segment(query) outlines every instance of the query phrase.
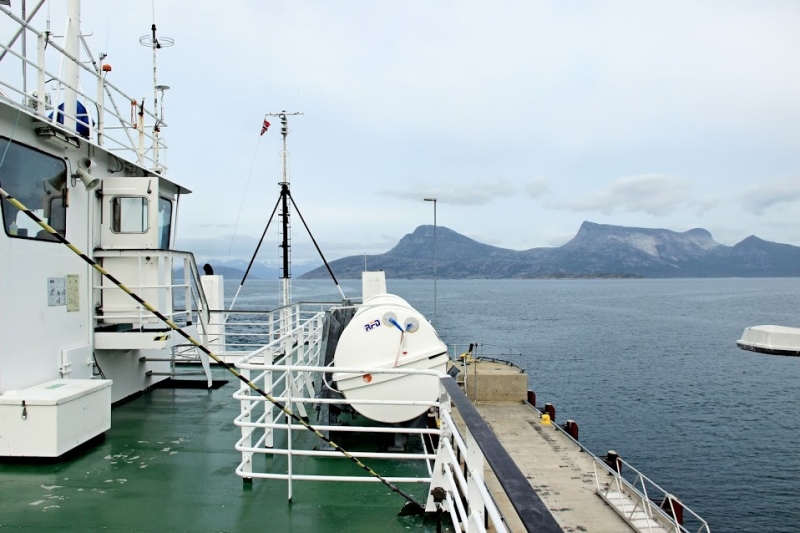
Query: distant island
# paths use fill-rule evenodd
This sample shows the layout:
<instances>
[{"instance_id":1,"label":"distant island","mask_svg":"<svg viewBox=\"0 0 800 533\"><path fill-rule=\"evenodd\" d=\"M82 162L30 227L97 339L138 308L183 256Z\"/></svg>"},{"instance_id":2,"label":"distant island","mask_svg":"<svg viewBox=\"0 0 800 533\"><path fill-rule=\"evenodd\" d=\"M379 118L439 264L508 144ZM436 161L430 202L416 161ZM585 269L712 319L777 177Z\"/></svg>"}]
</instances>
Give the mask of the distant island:
<instances>
[{"instance_id":1,"label":"distant island","mask_svg":"<svg viewBox=\"0 0 800 533\"><path fill-rule=\"evenodd\" d=\"M519 251L496 247L480 243L445 227L437 227L438 260L436 273L440 279L534 279L565 278L663 278L686 277L790 277L800 275L800 247L766 241L751 235L732 247L717 243L707 230L699 228L680 233L669 230L606 225L585 221L574 238L560 247L545 247ZM369 270L385 270L388 277L396 279L428 279L433 277L433 225L423 225L401 239L395 247L385 253L366 257ZM329 263L336 276L345 279L360 278L365 258L361 255L342 258ZM299 279L321 279L329 275L323 266L301 275Z\"/></svg>"},{"instance_id":2,"label":"distant island","mask_svg":"<svg viewBox=\"0 0 800 533\"><path fill-rule=\"evenodd\" d=\"M248 275L248 280L274 280L279 279L281 275L281 271L280 267L265 261L254 261L250 266L249 261L240 259L232 259L227 262L217 259L197 259L197 266L201 274L203 273L203 265L208 262L212 267L215 274L222 275L228 280L241 281L249 265L250 269ZM301 275L316 267L316 264L305 262L297 262L292 265L292 275ZM174 275L175 279L183 279L183 268L177 268Z\"/></svg>"}]
</instances>

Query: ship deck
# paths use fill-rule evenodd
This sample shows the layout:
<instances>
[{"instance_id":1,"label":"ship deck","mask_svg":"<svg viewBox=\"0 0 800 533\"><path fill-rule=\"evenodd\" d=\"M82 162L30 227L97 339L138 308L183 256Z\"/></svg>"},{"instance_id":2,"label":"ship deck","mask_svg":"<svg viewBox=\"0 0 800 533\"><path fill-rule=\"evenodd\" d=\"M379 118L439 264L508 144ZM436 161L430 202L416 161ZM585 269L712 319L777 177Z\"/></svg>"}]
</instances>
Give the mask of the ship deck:
<instances>
[{"instance_id":1,"label":"ship deck","mask_svg":"<svg viewBox=\"0 0 800 533\"><path fill-rule=\"evenodd\" d=\"M233 423L240 406L231 397L238 385L235 379L218 390L157 388L112 409L112 427L103 440L56 462L0 461L0 528L19 531L199 532L278 531L353 532L435 531L435 525L415 516L397 516L405 500L377 483L329 483L295 482L293 502L288 503L286 482L259 479L248 485L233 473L242 456L233 447L240 433ZM295 457L297 469L356 474L359 469L345 460L335 459L308 461ZM385 475L410 475L407 464L378 463L370 465ZM428 486L417 484L403 486L423 502ZM228 379L228 374L215 368L215 379ZM306 433L297 438L313 440L313 435Z\"/></svg>"},{"instance_id":2,"label":"ship deck","mask_svg":"<svg viewBox=\"0 0 800 533\"><path fill-rule=\"evenodd\" d=\"M506 402L489 403L485 402L476 406L479 411L522 472L528 479L564 531L580 531L598 533L617 533L633 531L619 515L596 494L595 487L595 472L592 459L564 435L555 430L554 426L542 424L536 411L526 404ZM502 514L508 518L512 531L520 531L519 526L514 523L515 514L508 503L502 502L500 506ZM496 479L491 475L486 482L493 495L502 492ZM603 477L611 477L604 473Z\"/></svg>"},{"instance_id":3,"label":"ship deck","mask_svg":"<svg viewBox=\"0 0 800 533\"><path fill-rule=\"evenodd\" d=\"M565 532L618 533L635 531L618 512L623 512L640 531L667 532L663 524L646 515L627 494L610 490L607 496L618 510L613 509L597 492L598 482L603 489L607 489L613 478L608 471L598 467L593 457L558 429L554 423L544 424L538 411L522 400L527 391L527 377L514 366L480 359L466 366L467 381L466 390L479 412ZM487 466L484 473L487 486L493 495L511 531L525 531L492 470Z\"/></svg>"},{"instance_id":4,"label":"ship deck","mask_svg":"<svg viewBox=\"0 0 800 533\"><path fill-rule=\"evenodd\" d=\"M234 379L220 389L157 388L112 409L112 427L103 438L57 461L0 460L0 527L22 531L199 532L230 532L251 530L337 532L437 531L434 521L414 516L398 516L405 500L378 483L295 482L293 502L288 502L285 481L257 480L250 484L233 474L242 457L233 447L241 432L233 423L240 406L231 397L239 383ZM536 410L521 400L496 402L476 401L476 407L564 530L596 533L634 531L596 492L595 465L590 455L552 425L543 425ZM476 394L498 389L506 396L514 388L502 383L503 378L519 382L519 371L504 365L483 362L470 370L484 380ZM358 475L357 468L346 460L295 457L295 471L319 474ZM488 465L485 479L511 531L525 531ZM419 466L417 462L371 461L369 465L382 474L408 476ZM428 488L427 484L407 484L402 487L423 502ZM317 438L309 433L298 433L298 446L313 447ZM214 379L229 379L227 372L214 368ZM277 470L285 468L280 457L269 457ZM601 472L601 485L609 474ZM346 447L360 444L340 442ZM654 523L654 531L665 531Z\"/></svg>"}]
</instances>

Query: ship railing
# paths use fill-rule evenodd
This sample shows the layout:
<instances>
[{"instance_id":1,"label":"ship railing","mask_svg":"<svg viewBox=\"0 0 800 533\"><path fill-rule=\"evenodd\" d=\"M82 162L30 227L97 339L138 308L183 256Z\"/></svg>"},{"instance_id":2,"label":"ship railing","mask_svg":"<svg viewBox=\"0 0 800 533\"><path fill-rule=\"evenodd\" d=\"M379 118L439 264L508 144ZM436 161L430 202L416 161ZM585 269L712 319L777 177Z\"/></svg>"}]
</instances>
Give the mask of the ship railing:
<instances>
[{"instance_id":1,"label":"ship railing","mask_svg":"<svg viewBox=\"0 0 800 533\"><path fill-rule=\"evenodd\" d=\"M242 452L242 460L235 473L244 478L280 479L289 481L289 499L292 492L292 480L376 482L376 478L364 476L346 476L310 475L299 473L294 469L293 456L329 457L333 458L344 457L341 453L329 448L311 449L319 443L312 439L306 449L294 448L295 436L308 433L302 425L287 417L270 402L244 385L233 396L242 403L241 413L233 422L242 429L242 436L236 444L236 450ZM236 365L244 375L268 394L303 418L310 418L309 413L316 414L317 408L323 406L380 405L415 405L433 408L439 405L437 401L382 400L367 400L349 401L343 398L321 398L314 394L313 383L325 379L322 375L332 370L321 366L274 364L259 365L240 362ZM320 424L311 422L316 429L327 435L336 442L343 432L368 435L387 434L418 435L438 435L440 430L432 428L397 427ZM356 458L389 459L401 459L407 461L433 461L437 455L426 450L420 453L392 452L355 452L349 452ZM254 471L254 454L287 456L286 473ZM362 368L337 368L335 372L363 374L414 374L439 375L434 371ZM430 483L430 477L409 477L385 476L391 482Z\"/></svg>"},{"instance_id":2,"label":"ship railing","mask_svg":"<svg viewBox=\"0 0 800 533\"><path fill-rule=\"evenodd\" d=\"M326 309L332 306L332 302L299 302L290 305L267 310L259 309L246 310L242 309L233 310L217 309L210 310L209 330L222 332L209 338L209 347L213 353L224 356L228 362L234 362L246 356L261 358L265 357L274 358L275 354L281 351L283 346L281 336L290 330L294 331L307 322L315 319Z\"/></svg>"},{"instance_id":3,"label":"ship railing","mask_svg":"<svg viewBox=\"0 0 800 533\"><path fill-rule=\"evenodd\" d=\"M444 495L444 503L439 503L440 508L448 511L454 524L458 524L466 531L485 531L489 530L501 532L511 531L512 527L501 511L494 497L487 487L485 477L487 470L491 470L496 477L524 530L546 533L562 532L561 528L548 508L456 381L448 375L440 378L442 386L442 396L439 409L440 419L440 440L426 511L437 510L436 488L440 486L439 496ZM459 419L454 418L452 409L456 410Z\"/></svg>"},{"instance_id":4,"label":"ship railing","mask_svg":"<svg viewBox=\"0 0 800 533\"><path fill-rule=\"evenodd\" d=\"M10 96L0 89L0 98L41 120L40 134L53 137L68 145L79 145L81 141L88 141L120 154L122 158L161 173L166 171L166 145L158 132L167 126L156 108L149 109L106 79L111 69L104 62L105 54L95 58L85 37L80 34L77 55L82 49L90 61L84 62L57 43L52 32L39 30L32 25L44 0L40 0L30 11L27 22L7 7L0 6L0 10L12 20L16 29L8 43L0 43L0 65L5 73L0 79L0 86L9 92ZM35 45L35 62L14 48L17 41L22 42L22 33ZM84 107L85 111L65 107L72 93ZM77 82L61 74L68 62L77 72ZM27 71L32 71L35 82L32 88L28 86ZM23 71L27 74L15 76L11 73ZM152 124L145 129L144 120ZM130 115L126 115L126 107L130 107Z\"/></svg>"},{"instance_id":5,"label":"ship railing","mask_svg":"<svg viewBox=\"0 0 800 533\"><path fill-rule=\"evenodd\" d=\"M196 325L205 345L218 341L209 332L211 315L193 253L180 251L147 249L143 250L96 250L93 255L108 270L132 291L140 296L177 325L182 327ZM100 328L123 324L136 332L163 326L159 319L144 307L134 301L115 285L104 279L92 286L95 292L94 302L99 302L94 311L95 324ZM177 276L181 269L183 275Z\"/></svg>"},{"instance_id":6,"label":"ship railing","mask_svg":"<svg viewBox=\"0 0 800 533\"><path fill-rule=\"evenodd\" d=\"M338 444L356 442L363 445L350 453L379 471L400 460L403 471L380 472L385 480L397 484L426 485L426 511L447 515L464 531L510 531L509 526L485 483L484 470L487 465L497 472L520 519L529 531L560 531L550 513L452 377L433 370L385 368L334 368L337 374L387 374L436 376L441 382L440 397L432 401L415 401L393 398L353 401L335 394L327 397L318 393L321 387L331 387L333 368L324 366L321 346L325 314L321 312L308 319L296 321L286 328L272 327L279 335L268 344L240 358L235 365L241 374L279 403L310 422L319 431ZM285 414L270 401L243 383L233 397L240 402L240 412L233 422L242 431L234 447L242 456L234 472L248 483L258 479L286 481L288 498L292 499L295 482L310 481L354 482L381 482L370 475L322 474L308 470L307 458L332 459L344 457ZM435 413L439 413L439 424L428 422L427 427L408 427L367 424L340 425L329 418L321 420L317 413L330 409L339 410L342 417L352 405L416 405L428 408L431 422ZM363 442L384 438L396 445L387 449L384 444L365 451ZM451 413L451 401L460 415L458 424ZM438 487L440 498L433 498L431 490ZM541 518L544 514L552 520L542 525ZM540 504L532 511L531 504L534 500Z\"/></svg>"},{"instance_id":7,"label":"ship railing","mask_svg":"<svg viewBox=\"0 0 800 533\"><path fill-rule=\"evenodd\" d=\"M489 524L493 531L502 533L510 530L484 481L484 458L469 429L463 438L449 412L441 418L441 427L408 427L311 424L337 444L343 436L349 441L372 439L382 434L395 439L400 435L421 441L419 451L349 451L353 457L375 464L387 465L387 460L402 461L405 465L415 462L421 463L417 469L423 475L403 476L383 475L384 479L394 484L420 484L444 489L442 502L431 501L426 507L429 512L448 512L454 523L464 525L464 531L486 532ZM245 480L262 479L287 481L287 498L292 499L295 481L365 482L380 482L377 478L365 475L326 475L305 473L296 465L299 457L344 458L340 452L318 445L319 441L301 425L293 421L246 385L233 395L241 404L241 412L233 422L243 433L234 446L243 458L234 472ZM324 367L280 364L257 365L240 362L236 365L242 373L276 400L306 418L317 406L388 405L417 405L437 409L449 404L449 396L445 393L442 401L411 401L399 399L364 400L352 401L341 398L318 398L304 386L303 374L314 375L319 379L332 369ZM336 373L426 375L444 378L439 372L428 370L349 368L336 367ZM257 466L271 464L256 458L260 455L273 456L272 464L282 464L282 471L259 471Z\"/></svg>"},{"instance_id":8,"label":"ship railing","mask_svg":"<svg viewBox=\"0 0 800 533\"><path fill-rule=\"evenodd\" d=\"M682 502L617 455L602 457L597 456L571 435L564 426L553 424L554 429L571 441L593 460L596 490L597 494L601 497L637 531L648 532L666 530L670 533L710 533L710 529L706 521ZM643 513L645 518L643 526L635 522L636 513ZM534 406L527 404L541 415L542 411Z\"/></svg>"},{"instance_id":9,"label":"ship railing","mask_svg":"<svg viewBox=\"0 0 800 533\"><path fill-rule=\"evenodd\" d=\"M523 353L511 347L488 343L449 343L448 348L451 360L459 367L458 381L467 395L474 401L478 401L478 386L477 365L470 365L472 360L492 361L512 367L524 374L523 363Z\"/></svg>"},{"instance_id":10,"label":"ship railing","mask_svg":"<svg viewBox=\"0 0 800 533\"><path fill-rule=\"evenodd\" d=\"M710 533L710 529L706 521L676 497L668 492L630 464L617 456L608 461L593 456L595 460L595 476L597 492L630 523L637 512L643 512L648 520L645 527L639 527L639 531L652 531L650 520L654 520L660 524L666 524L670 533ZM611 481L605 482L601 485L598 468L603 475L611 475ZM624 494L629 498L613 498L611 493ZM615 469L609 463L617 465Z\"/></svg>"}]
</instances>

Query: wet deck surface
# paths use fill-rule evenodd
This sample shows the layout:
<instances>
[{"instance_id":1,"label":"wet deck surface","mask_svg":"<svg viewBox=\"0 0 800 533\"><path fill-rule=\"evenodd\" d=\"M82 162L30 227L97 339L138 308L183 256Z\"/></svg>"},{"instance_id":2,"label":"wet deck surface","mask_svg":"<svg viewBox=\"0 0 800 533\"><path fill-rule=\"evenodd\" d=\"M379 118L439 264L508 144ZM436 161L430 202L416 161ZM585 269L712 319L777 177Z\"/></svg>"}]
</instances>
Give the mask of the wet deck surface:
<instances>
[{"instance_id":1,"label":"wet deck surface","mask_svg":"<svg viewBox=\"0 0 800 533\"><path fill-rule=\"evenodd\" d=\"M552 513L565 532L616 533L633 531L616 512L595 493L595 479L592 459L552 425L542 425L537 412L522 402L504 402L500 403L479 403L476 407ZM513 509L506 499L500 503L503 516L510 517L509 524L515 532L519 528ZM499 493L499 483L492 477L486 481L493 494Z\"/></svg>"},{"instance_id":2,"label":"wet deck surface","mask_svg":"<svg viewBox=\"0 0 800 533\"><path fill-rule=\"evenodd\" d=\"M285 481L257 480L247 486L233 473L240 459L233 446L241 432L232 423L240 408L230 397L237 385L233 382L218 390L156 389L112 410L112 427L104 440L74 458L51 464L24 464L0 462L0 530L5 531L57 532L94 531L125 532L236 532L244 531L305 532L382 532L435 531L435 524L424 524L419 517L397 517L404 500L381 484L295 482L293 504L288 503ZM341 458L306 461L296 457L295 465L306 473L344 473L358 476L358 467ZM391 466L374 460L371 466L385 475L410 475L408 464ZM427 485L403 485L423 501ZM215 371L215 378L227 379L226 374ZM316 439L307 433L300 439Z\"/></svg>"}]
</instances>

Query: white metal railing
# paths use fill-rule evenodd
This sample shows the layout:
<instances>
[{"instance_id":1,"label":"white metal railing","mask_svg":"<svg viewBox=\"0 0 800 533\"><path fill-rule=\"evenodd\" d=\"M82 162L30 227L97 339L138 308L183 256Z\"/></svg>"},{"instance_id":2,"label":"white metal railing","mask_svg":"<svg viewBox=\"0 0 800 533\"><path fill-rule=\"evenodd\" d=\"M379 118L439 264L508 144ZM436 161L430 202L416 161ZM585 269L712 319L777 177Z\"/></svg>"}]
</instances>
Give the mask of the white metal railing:
<instances>
[{"instance_id":1,"label":"white metal railing","mask_svg":"<svg viewBox=\"0 0 800 533\"><path fill-rule=\"evenodd\" d=\"M516 368L523 372L524 363L523 359L524 355L520 351L510 347L487 343L475 342L477 343L452 343L448 345L448 352L451 360L461 368L458 376L458 380L467 396L474 401L478 401L477 375L478 366L469 364L475 360L484 360L493 361Z\"/></svg>"},{"instance_id":2,"label":"white metal railing","mask_svg":"<svg viewBox=\"0 0 800 533\"><path fill-rule=\"evenodd\" d=\"M326 386L335 369L324 366L322 347L325 321L324 304L296 304L262 313L262 320L240 320L240 324L255 328L266 326L269 342L242 355L236 364L243 376L301 417L309 419L317 408L342 408L355 404L424 405L437 415L438 425L431 427L404 427L341 425L323 420L314 428L338 443L342 437L362 441L388 434L402 435L411 442L420 441L419 451L355 451L351 455L367 462L386 465L388 460L418 465L415 475L393 475L381 474L392 483L429 484L426 511L447 514L459 530L471 532L495 531L502 532L511 530L484 480L484 469L511 460L507 453L485 455L486 440L497 440L488 428L473 430L478 413L452 379L431 370L411 370L392 368L335 368L336 374L411 374L434 375L440 378L440 397L435 401L423 402L392 398L351 401L337 395L330 397L319 394L321 386ZM380 482L376 477L306 471L308 459L325 460L343 457L338 451L320 446L321 441L245 383L233 396L240 404L240 412L233 422L242 431L234 447L242 456L235 472L242 478L286 481L288 497L292 499L293 485L297 481ZM583 447L559 426L555 427L593 458L598 493L637 531L683 533L710 533L707 523L694 512L634 468L620 460L618 473ZM507 493L528 530L560 531L554 520L530 529L530 516L524 517L514 502L514 495ZM485 357L493 352L473 346L472 357ZM527 505L537 496L533 493L523 497ZM232 343L236 349L245 348L248 342ZM450 412L459 409L463 424ZM449 352L457 355L463 346L454 346ZM550 513L539 498L542 513ZM621 504L614 494L625 494ZM533 491L523 476L522 485ZM272 457L271 461L257 460L258 457ZM601 482L601 473L609 479Z\"/></svg>"},{"instance_id":3,"label":"white metal railing","mask_svg":"<svg viewBox=\"0 0 800 533\"><path fill-rule=\"evenodd\" d=\"M194 257L190 252L166 250L96 250L93 255L106 269L111 271L130 289L179 326L197 324L205 344L218 341L208 338L210 313ZM92 285L95 292L94 301L100 303L94 310L95 325L100 326L114 324L130 324L135 331L163 325L152 313L126 295L117 287L103 278L99 285ZM183 268L182 279L175 279L176 268ZM118 304L111 311L111 300Z\"/></svg>"},{"instance_id":4,"label":"white metal railing","mask_svg":"<svg viewBox=\"0 0 800 533\"><path fill-rule=\"evenodd\" d=\"M553 427L577 446L592 459L597 493L624 519L637 531L667 531L671 533L710 533L710 529L706 521L677 498L655 483L634 467L617 456L613 461L618 467L612 468L604 458L598 457L580 443L562 426L554 424ZM643 516L643 526L636 523L636 516ZM611 480L601 482L601 475ZM533 409L542 414L541 410L532 405Z\"/></svg>"},{"instance_id":5,"label":"white metal railing","mask_svg":"<svg viewBox=\"0 0 800 533\"><path fill-rule=\"evenodd\" d=\"M68 23L63 47L56 42L57 38L50 30L41 31L32 24L41 5L41 1L31 11L30 21L24 20L7 7L0 6L0 11L12 21L10 40L6 43L0 42L0 61L4 67L0 85L11 94L6 96L0 90L0 98L37 117L42 123L68 140L85 140L104 146L109 143L107 149L121 153L121 157L161 173L166 171L166 155L167 147L159 133L166 125L156 108L149 109L106 79L111 68L104 63L105 53L95 58L77 24ZM24 33L36 46L36 59L32 60L14 47ZM32 91L27 82L28 69L34 72L35 86ZM88 135L77 134L76 125L87 128ZM81 50L89 57L88 63L80 60ZM84 106L85 112L78 112L77 100ZM130 115L126 115L126 106L130 106ZM146 127L145 120L151 122Z\"/></svg>"},{"instance_id":6,"label":"white metal railing","mask_svg":"<svg viewBox=\"0 0 800 533\"><path fill-rule=\"evenodd\" d=\"M332 306L330 302L301 302L269 310L211 310L209 324L210 331L219 330L225 333L209 339L209 347L215 354L239 358L244 356L259 357L280 347L280 343L276 342L284 328L283 324L287 323L292 331Z\"/></svg>"},{"instance_id":7,"label":"white metal railing","mask_svg":"<svg viewBox=\"0 0 800 533\"><path fill-rule=\"evenodd\" d=\"M617 456L615 460L618 468L612 468L604 458L598 457L580 443L561 425L553 424L554 428L576 445L593 460L596 491L612 508L636 530L649 532L666 530L671 533L710 533L710 528L705 520L675 497L644 475L634 467ZM643 527L633 523L637 512L641 512L645 518ZM544 413L534 406L528 405L540 414ZM601 482L601 475L612 479ZM612 494L619 495L616 499Z\"/></svg>"},{"instance_id":8,"label":"white metal railing","mask_svg":"<svg viewBox=\"0 0 800 533\"><path fill-rule=\"evenodd\" d=\"M590 454L594 458L596 489L599 495L627 521L631 524L637 513L643 513L645 525L636 528L640 531L662 531L653 527L653 522L664 526L671 533L710 533L710 529L706 521L675 497L621 458L615 457L617 468L613 468L600 458ZM611 475L611 480L601 484L598 468L603 475Z\"/></svg>"},{"instance_id":9,"label":"white metal railing","mask_svg":"<svg viewBox=\"0 0 800 533\"><path fill-rule=\"evenodd\" d=\"M315 428L336 442L346 433L358 435L361 440L389 434L407 439L420 439L420 451L353 451L351 456L368 461L402 461L404 465L417 463L417 475L382 475L391 483L427 484L445 489L442 502L429 501L427 510L446 512L456 524L461 524L464 531L485 531L486 517L498 533L508 531L501 513L484 483L484 457L468 430L463 437L450 415L450 398L443 387L437 401L413 401L396 398L350 401L342 397L319 397L318 390L334 370L324 366L322 348L325 312L304 303L264 313L270 341L240 358L235 364L243 376L301 417L307 418L319 407L377 404L386 405L425 405L439 414L440 427L416 427L341 425L326 423L312 424ZM320 446L322 442L243 382L233 397L240 402L240 412L233 422L242 432L234 447L242 456L235 473L244 479L286 480L288 497L292 498L294 481L379 482L375 477L344 474L326 474L304 471L297 458L331 459L344 457L340 452ZM336 374L417 374L444 377L436 371L392 368L337 368ZM227 335L230 343L232 322L229 317ZM273 457L273 461L256 460L261 456Z\"/></svg>"},{"instance_id":10,"label":"white metal railing","mask_svg":"<svg viewBox=\"0 0 800 533\"><path fill-rule=\"evenodd\" d=\"M442 487L446 492L446 499L448 506L444 506L454 524L466 524L466 531L486 531L487 516L494 531L501 533L507 533L509 529L494 499L485 484L484 479L485 458L480 448L472 437L468 427L465 428L463 437L450 412L450 401L440 407L440 434L439 449L432 486ZM436 503L429 498L429 505L435 507ZM462 502L470 502L466 507Z\"/></svg>"}]
</instances>

